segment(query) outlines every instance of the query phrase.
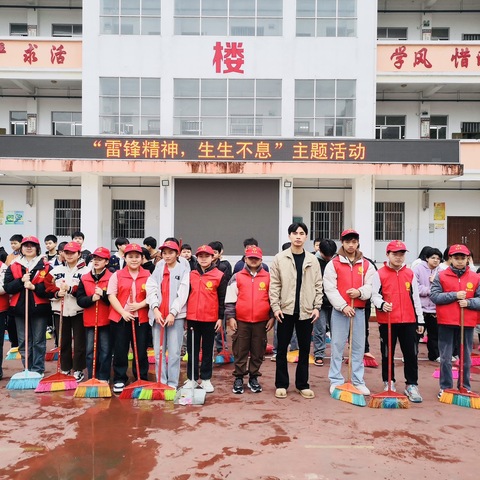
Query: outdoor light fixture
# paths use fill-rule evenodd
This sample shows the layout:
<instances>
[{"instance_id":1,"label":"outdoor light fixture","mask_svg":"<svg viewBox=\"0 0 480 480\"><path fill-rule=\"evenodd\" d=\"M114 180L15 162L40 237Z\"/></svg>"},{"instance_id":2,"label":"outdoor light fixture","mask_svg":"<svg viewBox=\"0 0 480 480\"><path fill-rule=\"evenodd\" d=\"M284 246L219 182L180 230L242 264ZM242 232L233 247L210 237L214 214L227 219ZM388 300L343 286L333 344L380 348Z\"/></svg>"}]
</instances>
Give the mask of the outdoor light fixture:
<instances>
[{"instance_id":1,"label":"outdoor light fixture","mask_svg":"<svg viewBox=\"0 0 480 480\"><path fill-rule=\"evenodd\" d=\"M163 180L162 179L161 184L163 187L168 187L169 185L169 180Z\"/></svg>"},{"instance_id":2,"label":"outdoor light fixture","mask_svg":"<svg viewBox=\"0 0 480 480\"><path fill-rule=\"evenodd\" d=\"M291 188L292 186L292 182L287 180L285 181L284 182L284 187L287 188Z\"/></svg>"}]
</instances>

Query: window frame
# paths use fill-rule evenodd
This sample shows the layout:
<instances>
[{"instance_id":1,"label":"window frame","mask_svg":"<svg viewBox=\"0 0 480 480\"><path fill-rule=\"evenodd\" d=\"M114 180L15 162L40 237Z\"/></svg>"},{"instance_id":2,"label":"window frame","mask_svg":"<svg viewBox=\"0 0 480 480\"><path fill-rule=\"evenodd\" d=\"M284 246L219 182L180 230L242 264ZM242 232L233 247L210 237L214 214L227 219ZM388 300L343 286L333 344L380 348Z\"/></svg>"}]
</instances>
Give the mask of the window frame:
<instances>
[{"instance_id":1,"label":"window frame","mask_svg":"<svg viewBox=\"0 0 480 480\"><path fill-rule=\"evenodd\" d=\"M344 202L342 201L337 202L333 201L312 201L310 204L310 240L314 240L315 238L332 239L340 239L340 235L343 230L344 218ZM324 226L322 230L320 224Z\"/></svg>"},{"instance_id":2,"label":"window frame","mask_svg":"<svg viewBox=\"0 0 480 480\"><path fill-rule=\"evenodd\" d=\"M404 241L405 237L405 202L375 202L375 217L374 221L375 229L375 241L386 241L399 240ZM395 216L400 216L400 219L396 219Z\"/></svg>"},{"instance_id":3,"label":"window frame","mask_svg":"<svg viewBox=\"0 0 480 480\"><path fill-rule=\"evenodd\" d=\"M81 229L81 199L54 199L53 219L54 233L57 236L71 236L72 233ZM59 222L64 222L67 221L69 222L63 225L59 225ZM65 214L63 216L59 215L61 213Z\"/></svg>"},{"instance_id":4,"label":"window frame","mask_svg":"<svg viewBox=\"0 0 480 480\"><path fill-rule=\"evenodd\" d=\"M124 237L131 240L136 239L141 239L145 238L146 210L146 200L136 200L112 199L112 239L120 237ZM124 222L140 222L139 226L133 226L129 223L120 229L121 221L122 218ZM140 217L134 217L140 213Z\"/></svg>"}]
</instances>

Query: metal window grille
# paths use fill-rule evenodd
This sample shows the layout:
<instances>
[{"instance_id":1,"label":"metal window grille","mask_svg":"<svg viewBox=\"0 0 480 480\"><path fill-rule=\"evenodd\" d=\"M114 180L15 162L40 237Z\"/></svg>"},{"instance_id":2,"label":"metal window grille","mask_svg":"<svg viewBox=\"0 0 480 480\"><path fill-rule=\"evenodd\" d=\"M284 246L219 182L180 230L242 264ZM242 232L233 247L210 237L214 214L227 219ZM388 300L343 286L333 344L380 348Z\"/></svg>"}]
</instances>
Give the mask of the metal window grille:
<instances>
[{"instance_id":1,"label":"metal window grille","mask_svg":"<svg viewBox=\"0 0 480 480\"><path fill-rule=\"evenodd\" d=\"M81 220L81 200L73 199L54 199L54 234L57 236L69 236L74 232L80 230Z\"/></svg>"},{"instance_id":2,"label":"metal window grille","mask_svg":"<svg viewBox=\"0 0 480 480\"><path fill-rule=\"evenodd\" d=\"M343 202L311 202L311 215L310 238L312 241L316 238L329 239L339 239L342 230L343 224L344 209Z\"/></svg>"},{"instance_id":3,"label":"metal window grille","mask_svg":"<svg viewBox=\"0 0 480 480\"><path fill-rule=\"evenodd\" d=\"M401 202L375 202L375 240L381 241L404 240L405 220L405 203Z\"/></svg>"},{"instance_id":4,"label":"metal window grille","mask_svg":"<svg viewBox=\"0 0 480 480\"><path fill-rule=\"evenodd\" d=\"M113 200L112 217L112 238L123 237L131 239L145 238L145 200Z\"/></svg>"}]
</instances>

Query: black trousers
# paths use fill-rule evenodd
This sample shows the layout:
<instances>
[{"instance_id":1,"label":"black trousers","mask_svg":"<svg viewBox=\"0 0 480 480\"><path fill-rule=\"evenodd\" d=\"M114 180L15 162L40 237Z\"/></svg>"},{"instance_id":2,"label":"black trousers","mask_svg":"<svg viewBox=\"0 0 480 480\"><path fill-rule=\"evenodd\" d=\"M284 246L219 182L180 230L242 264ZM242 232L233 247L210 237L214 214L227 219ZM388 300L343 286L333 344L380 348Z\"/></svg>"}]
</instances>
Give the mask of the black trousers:
<instances>
[{"instance_id":1,"label":"black trousers","mask_svg":"<svg viewBox=\"0 0 480 480\"><path fill-rule=\"evenodd\" d=\"M440 356L439 352L438 339L438 327L436 314L424 312L424 319L427 332L427 344L428 356L429 360L434 361Z\"/></svg>"},{"instance_id":2,"label":"black trousers","mask_svg":"<svg viewBox=\"0 0 480 480\"><path fill-rule=\"evenodd\" d=\"M296 331L299 349L299 354L295 377L295 387L300 390L309 388L308 377L309 379L309 357L312 331L313 325L310 319L300 320L298 315L284 315L283 321L277 325L277 336L278 344L277 348L275 384L276 388L288 388L289 384L289 378L287 358L287 352L294 330Z\"/></svg>"},{"instance_id":3,"label":"black trousers","mask_svg":"<svg viewBox=\"0 0 480 480\"><path fill-rule=\"evenodd\" d=\"M193 364L194 380L202 379L203 380L211 379L213 367L213 350L215 338L215 322L208 322L192 320L187 320L187 350L188 354L187 371L187 377L192 380L192 360ZM199 358L200 346L201 344L202 359L199 373ZM193 332L194 342L192 342L192 328ZM192 345L194 348L194 355L192 355Z\"/></svg>"},{"instance_id":4,"label":"black trousers","mask_svg":"<svg viewBox=\"0 0 480 480\"><path fill-rule=\"evenodd\" d=\"M392 376L392 380L395 381L394 362L394 356L396 344L398 339L404 359L404 372L406 384L418 385L418 347L416 330L417 326L416 323L404 323L398 324L396 323L391 325L392 337L392 350L391 354ZM382 366L382 378L384 382L388 380L388 324L380 324L379 327L381 344Z\"/></svg>"}]
</instances>

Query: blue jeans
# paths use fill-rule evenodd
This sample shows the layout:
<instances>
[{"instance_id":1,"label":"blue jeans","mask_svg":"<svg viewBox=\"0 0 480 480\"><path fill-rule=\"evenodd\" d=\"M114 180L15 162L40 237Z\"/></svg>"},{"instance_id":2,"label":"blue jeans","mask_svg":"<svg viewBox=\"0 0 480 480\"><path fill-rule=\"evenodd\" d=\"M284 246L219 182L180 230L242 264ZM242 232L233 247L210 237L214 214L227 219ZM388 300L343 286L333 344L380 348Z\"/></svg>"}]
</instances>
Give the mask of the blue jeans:
<instances>
[{"instance_id":1,"label":"blue jeans","mask_svg":"<svg viewBox=\"0 0 480 480\"><path fill-rule=\"evenodd\" d=\"M43 315L38 316L30 315L28 322L28 365L25 364L25 317L15 317L19 346L19 350L24 368L36 373L43 374L45 370L46 336L46 331L48 315L42 316Z\"/></svg>"},{"instance_id":2,"label":"blue jeans","mask_svg":"<svg viewBox=\"0 0 480 480\"><path fill-rule=\"evenodd\" d=\"M453 388L452 363L452 356L455 346L459 343L460 337L460 327L456 326L444 325L438 324L438 343L440 354L440 389L444 390ZM464 327L464 356L463 387L470 391L470 379L471 355L473 343L473 327ZM460 375L456 386L460 387Z\"/></svg>"},{"instance_id":3,"label":"blue jeans","mask_svg":"<svg viewBox=\"0 0 480 480\"><path fill-rule=\"evenodd\" d=\"M329 378L331 385L342 385L345 381L341 369L345 345L349 338L350 319L341 312L333 309L331 320L331 357L329 373ZM351 364L352 372L352 378L351 380L354 385L364 385L364 365L363 361L365 345L365 310L360 308L356 308L353 323L352 348L352 360Z\"/></svg>"},{"instance_id":4,"label":"blue jeans","mask_svg":"<svg viewBox=\"0 0 480 480\"><path fill-rule=\"evenodd\" d=\"M96 368L95 375L98 380L104 380L108 381L110 376L112 361L110 339L110 325L98 327L97 349L96 362ZM95 327L86 327L86 359L88 375L89 380L93 375L93 362L94 340Z\"/></svg>"},{"instance_id":5,"label":"blue jeans","mask_svg":"<svg viewBox=\"0 0 480 480\"><path fill-rule=\"evenodd\" d=\"M154 323L152 327L153 343L155 354L155 368L157 381L172 387L177 388L180 374L181 362L181 351L183 340L185 319L180 319L176 318L172 326L164 327L164 337L161 374L161 379L159 373L160 349L160 335L162 327L158 323ZM165 354L168 350L168 363Z\"/></svg>"},{"instance_id":6,"label":"blue jeans","mask_svg":"<svg viewBox=\"0 0 480 480\"><path fill-rule=\"evenodd\" d=\"M318 320L313 324L313 343L314 357L323 359L325 355L326 341L326 331L327 321L329 321L331 317L332 312L332 308L322 308L320 311L320 316Z\"/></svg>"}]
</instances>

